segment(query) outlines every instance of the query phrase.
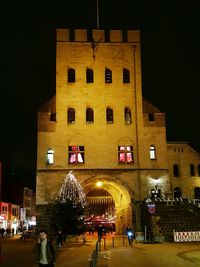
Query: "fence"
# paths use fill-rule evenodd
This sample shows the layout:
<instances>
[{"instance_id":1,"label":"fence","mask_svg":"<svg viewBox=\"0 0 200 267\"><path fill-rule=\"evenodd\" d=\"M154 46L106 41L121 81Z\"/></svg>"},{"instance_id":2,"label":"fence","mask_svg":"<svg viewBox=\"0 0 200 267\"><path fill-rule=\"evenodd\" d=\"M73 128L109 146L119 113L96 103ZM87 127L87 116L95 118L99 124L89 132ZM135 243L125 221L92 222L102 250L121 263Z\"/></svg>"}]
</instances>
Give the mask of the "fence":
<instances>
[{"instance_id":1,"label":"fence","mask_svg":"<svg viewBox=\"0 0 200 267\"><path fill-rule=\"evenodd\" d=\"M174 229L174 242L199 242L200 240L200 231L192 231L180 232L176 232Z\"/></svg>"}]
</instances>

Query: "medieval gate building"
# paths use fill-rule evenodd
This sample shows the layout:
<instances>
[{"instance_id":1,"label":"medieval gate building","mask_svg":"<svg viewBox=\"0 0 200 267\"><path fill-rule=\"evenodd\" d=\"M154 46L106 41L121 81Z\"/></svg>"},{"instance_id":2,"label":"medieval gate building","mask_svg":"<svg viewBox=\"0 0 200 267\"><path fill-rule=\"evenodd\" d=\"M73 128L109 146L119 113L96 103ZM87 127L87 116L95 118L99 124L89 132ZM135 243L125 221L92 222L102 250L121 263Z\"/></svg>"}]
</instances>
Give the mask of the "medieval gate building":
<instances>
[{"instance_id":1,"label":"medieval gate building","mask_svg":"<svg viewBox=\"0 0 200 267\"><path fill-rule=\"evenodd\" d=\"M122 233L126 225L133 225L135 230L140 231L140 201L150 196L156 188L160 195L172 196L173 189L170 184L168 154L168 147L166 139L165 115L142 97L140 43L140 31L130 30L126 31L114 30L107 31L99 29L91 30L78 29L73 31L66 29L57 29L56 50L56 95L38 111L38 117L37 183L36 202L38 212L37 220L42 220L42 215L48 204L52 202L56 192L60 189L61 184L66 174L71 170L82 186L90 202L110 202L114 203L117 233Z\"/></svg>"}]
</instances>

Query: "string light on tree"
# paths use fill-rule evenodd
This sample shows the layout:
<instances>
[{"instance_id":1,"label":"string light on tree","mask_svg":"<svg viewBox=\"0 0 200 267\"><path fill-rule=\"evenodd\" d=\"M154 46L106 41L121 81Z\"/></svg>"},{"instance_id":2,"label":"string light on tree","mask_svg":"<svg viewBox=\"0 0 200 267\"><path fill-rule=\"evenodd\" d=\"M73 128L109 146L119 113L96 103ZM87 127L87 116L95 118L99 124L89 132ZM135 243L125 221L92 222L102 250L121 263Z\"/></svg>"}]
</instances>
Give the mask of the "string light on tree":
<instances>
[{"instance_id":1,"label":"string light on tree","mask_svg":"<svg viewBox=\"0 0 200 267\"><path fill-rule=\"evenodd\" d=\"M85 207L87 203L86 204L85 194L82 187L73 174L72 171L69 171L69 172L66 176L63 182L58 195L57 200L62 203L65 203L67 200L68 198L71 202L72 201L74 207L76 207L78 203L79 205L80 203L83 208Z\"/></svg>"}]
</instances>

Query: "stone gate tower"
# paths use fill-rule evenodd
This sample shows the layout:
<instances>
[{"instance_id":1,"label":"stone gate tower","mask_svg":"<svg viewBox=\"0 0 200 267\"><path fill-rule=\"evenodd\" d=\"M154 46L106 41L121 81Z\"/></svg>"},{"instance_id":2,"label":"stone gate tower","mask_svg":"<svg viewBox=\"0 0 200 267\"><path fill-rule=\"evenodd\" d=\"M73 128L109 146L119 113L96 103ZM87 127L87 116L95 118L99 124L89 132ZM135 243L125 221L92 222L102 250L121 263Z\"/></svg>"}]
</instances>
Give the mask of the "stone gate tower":
<instances>
[{"instance_id":1,"label":"stone gate tower","mask_svg":"<svg viewBox=\"0 0 200 267\"><path fill-rule=\"evenodd\" d=\"M37 196L36 204L38 208L38 217L40 221L40 214L52 200L54 193L59 190L66 173L72 170L75 176L81 184L86 194L92 198L90 192L101 190L108 193L107 198L112 198L115 208L117 233L122 233L126 225L133 225L135 230L140 231L140 209L139 202L150 195L155 188L162 194L170 195L167 153L165 119L164 114L151 104L142 98L141 74L140 41L140 31L132 30L125 31L115 30L106 31L99 29L90 31L81 29L71 31L67 29L57 29L56 69L56 95L38 111L38 141L37 164ZM93 201L98 198L94 194Z\"/></svg>"}]
</instances>

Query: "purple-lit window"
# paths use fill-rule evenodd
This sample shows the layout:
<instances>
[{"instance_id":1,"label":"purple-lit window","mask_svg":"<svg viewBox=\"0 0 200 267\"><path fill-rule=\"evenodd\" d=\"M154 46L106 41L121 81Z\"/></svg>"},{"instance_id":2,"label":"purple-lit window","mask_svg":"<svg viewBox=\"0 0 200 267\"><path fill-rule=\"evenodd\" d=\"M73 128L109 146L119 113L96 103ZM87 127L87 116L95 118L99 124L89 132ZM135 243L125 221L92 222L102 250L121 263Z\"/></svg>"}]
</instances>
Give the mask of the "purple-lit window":
<instances>
[{"instance_id":1,"label":"purple-lit window","mask_svg":"<svg viewBox=\"0 0 200 267\"><path fill-rule=\"evenodd\" d=\"M84 146L69 146L69 163L72 164L80 163L84 163Z\"/></svg>"},{"instance_id":2,"label":"purple-lit window","mask_svg":"<svg viewBox=\"0 0 200 267\"><path fill-rule=\"evenodd\" d=\"M119 146L118 149L118 159L119 163L133 163L133 146Z\"/></svg>"}]
</instances>

